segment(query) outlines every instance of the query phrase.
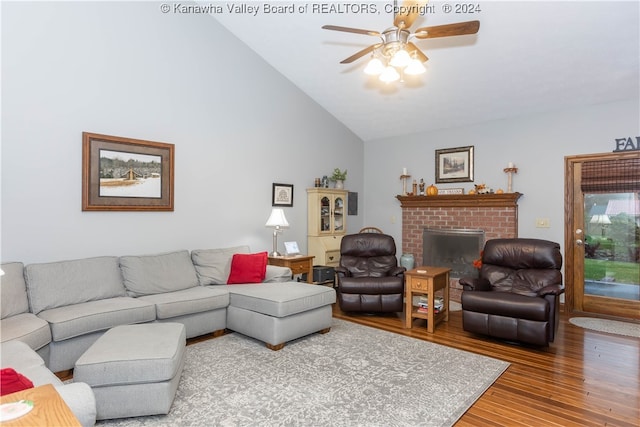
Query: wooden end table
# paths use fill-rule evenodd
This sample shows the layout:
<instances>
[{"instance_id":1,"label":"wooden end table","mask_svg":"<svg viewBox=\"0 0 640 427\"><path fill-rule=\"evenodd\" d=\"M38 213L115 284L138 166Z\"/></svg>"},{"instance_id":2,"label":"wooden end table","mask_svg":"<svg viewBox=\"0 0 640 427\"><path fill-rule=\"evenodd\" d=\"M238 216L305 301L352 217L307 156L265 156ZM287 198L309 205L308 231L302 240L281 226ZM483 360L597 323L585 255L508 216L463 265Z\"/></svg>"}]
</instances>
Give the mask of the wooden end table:
<instances>
[{"instance_id":1,"label":"wooden end table","mask_svg":"<svg viewBox=\"0 0 640 427\"><path fill-rule=\"evenodd\" d=\"M290 268L293 275L307 273L307 283L313 283L313 260L314 256L300 255L294 255L290 256L280 256L278 257L268 256L268 264L278 266Z\"/></svg>"},{"instance_id":2,"label":"wooden end table","mask_svg":"<svg viewBox=\"0 0 640 427\"><path fill-rule=\"evenodd\" d=\"M436 324L442 321L448 321L449 313L449 278L450 268L426 266L420 266L405 273L405 328L412 328L412 323L414 318L427 319L427 329L428 333L433 333ZM428 308L426 313L419 312L413 306L413 294L424 295L428 295ZM434 310L434 292L442 290L444 306L437 314Z\"/></svg>"},{"instance_id":3,"label":"wooden end table","mask_svg":"<svg viewBox=\"0 0 640 427\"><path fill-rule=\"evenodd\" d=\"M25 426L31 427L42 426L76 426L81 427L81 424L55 389L51 383L37 387L2 396L0 399L1 404L16 402L23 400L29 400L34 402L33 409L28 413L18 418L11 420L2 422L2 427Z\"/></svg>"}]
</instances>

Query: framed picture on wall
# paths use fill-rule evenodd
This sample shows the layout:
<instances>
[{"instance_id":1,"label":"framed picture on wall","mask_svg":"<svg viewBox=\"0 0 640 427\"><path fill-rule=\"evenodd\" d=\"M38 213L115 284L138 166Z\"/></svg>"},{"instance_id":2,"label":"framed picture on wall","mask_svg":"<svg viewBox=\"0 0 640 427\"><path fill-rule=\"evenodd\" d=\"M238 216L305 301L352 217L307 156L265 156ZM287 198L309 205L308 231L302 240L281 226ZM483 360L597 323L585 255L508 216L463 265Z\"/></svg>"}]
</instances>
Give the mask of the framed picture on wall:
<instances>
[{"instance_id":1,"label":"framed picture on wall","mask_svg":"<svg viewBox=\"0 0 640 427\"><path fill-rule=\"evenodd\" d=\"M293 185L289 184L273 183L272 186L272 206L276 206L293 207Z\"/></svg>"},{"instance_id":2,"label":"framed picture on wall","mask_svg":"<svg viewBox=\"0 0 640 427\"><path fill-rule=\"evenodd\" d=\"M174 144L142 140L83 132L82 205L82 211L174 211Z\"/></svg>"},{"instance_id":3,"label":"framed picture on wall","mask_svg":"<svg viewBox=\"0 0 640 427\"><path fill-rule=\"evenodd\" d=\"M474 150L473 146L462 147L447 149L439 149L435 151L435 165L436 175L435 179L436 183L471 182L475 179L473 177Z\"/></svg>"}]
</instances>

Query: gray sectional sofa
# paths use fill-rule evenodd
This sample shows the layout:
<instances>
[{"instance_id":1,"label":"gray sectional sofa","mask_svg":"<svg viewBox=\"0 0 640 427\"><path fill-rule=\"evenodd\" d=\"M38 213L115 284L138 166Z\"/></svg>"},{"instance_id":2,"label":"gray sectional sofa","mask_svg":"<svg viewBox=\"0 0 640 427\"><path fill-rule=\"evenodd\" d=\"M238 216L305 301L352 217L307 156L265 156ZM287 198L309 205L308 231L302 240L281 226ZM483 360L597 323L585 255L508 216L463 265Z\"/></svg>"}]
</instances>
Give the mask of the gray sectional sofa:
<instances>
[{"instance_id":1,"label":"gray sectional sofa","mask_svg":"<svg viewBox=\"0 0 640 427\"><path fill-rule=\"evenodd\" d=\"M193 250L141 256L107 256L58 262L23 265L18 262L1 264L5 274L1 279L1 313L0 330L2 342L17 340L25 343L41 357L50 371L57 372L73 369L75 363L101 335L114 326L151 322L176 322L184 324L187 338L213 333L218 334L230 329L263 341L272 349L279 349L287 341L318 331L327 331L331 323L331 306L335 301L335 292L332 288L291 281L291 269L267 265L264 283L254 284L227 285L233 254L249 254L248 245L229 248Z\"/></svg>"},{"instance_id":2,"label":"gray sectional sofa","mask_svg":"<svg viewBox=\"0 0 640 427\"><path fill-rule=\"evenodd\" d=\"M46 368L44 361L28 344L17 340L13 340L0 343L0 351L2 355L2 368L10 367L28 378L36 387L47 384L52 384L81 424L86 427L95 425L97 417L97 410L95 397L89 385L83 382L77 382L65 384L52 372Z\"/></svg>"}]
</instances>

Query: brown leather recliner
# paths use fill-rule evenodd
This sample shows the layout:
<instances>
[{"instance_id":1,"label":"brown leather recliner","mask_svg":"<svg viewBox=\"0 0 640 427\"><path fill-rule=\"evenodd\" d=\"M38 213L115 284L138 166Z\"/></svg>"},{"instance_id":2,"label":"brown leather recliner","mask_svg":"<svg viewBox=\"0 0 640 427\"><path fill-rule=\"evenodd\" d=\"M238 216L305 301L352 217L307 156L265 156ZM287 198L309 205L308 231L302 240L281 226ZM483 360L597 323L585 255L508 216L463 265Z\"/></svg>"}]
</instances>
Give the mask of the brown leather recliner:
<instances>
[{"instance_id":1,"label":"brown leather recliner","mask_svg":"<svg viewBox=\"0 0 640 427\"><path fill-rule=\"evenodd\" d=\"M336 267L338 289L337 294L338 303L342 311L349 312L366 312L370 313L385 312L403 312L404 280L404 267L398 266L395 242L392 236L376 233L360 233L351 235L346 235L342 238L340 250L340 266Z\"/></svg>"},{"instance_id":2,"label":"brown leather recliner","mask_svg":"<svg viewBox=\"0 0 640 427\"><path fill-rule=\"evenodd\" d=\"M478 278L461 278L460 283L464 289L462 296L463 326L465 331L487 335L506 340L522 342L546 347L553 340L559 323L559 295L564 292L561 273L562 257L559 243L537 239L516 238L514 239L494 239L486 242L482 257L482 265Z\"/></svg>"}]
</instances>

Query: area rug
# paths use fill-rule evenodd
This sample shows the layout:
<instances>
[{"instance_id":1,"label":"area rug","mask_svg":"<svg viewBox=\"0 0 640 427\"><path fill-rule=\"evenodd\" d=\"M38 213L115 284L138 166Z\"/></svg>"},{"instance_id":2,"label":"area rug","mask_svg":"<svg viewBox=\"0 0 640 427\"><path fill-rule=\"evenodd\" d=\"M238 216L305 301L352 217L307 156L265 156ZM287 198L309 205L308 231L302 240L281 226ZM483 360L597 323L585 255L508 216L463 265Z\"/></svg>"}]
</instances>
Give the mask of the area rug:
<instances>
[{"instance_id":1,"label":"area rug","mask_svg":"<svg viewBox=\"0 0 640 427\"><path fill-rule=\"evenodd\" d=\"M101 421L97 425L135 427L150 426L451 426L510 365L506 362L341 320L334 319L331 331L326 334L314 334L289 343L280 351L271 351L262 343L236 333L187 346L185 366L175 400L169 414L165 416L153 416Z\"/></svg>"},{"instance_id":2,"label":"area rug","mask_svg":"<svg viewBox=\"0 0 640 427\"><path fill-rule=\"evenodd\" d=\"M574 317L569 319L569 322L574 325L587 329L608 333L628 336L640 338L640 324L604 319L585 317Z\"/></svg>"}]
</instances>

